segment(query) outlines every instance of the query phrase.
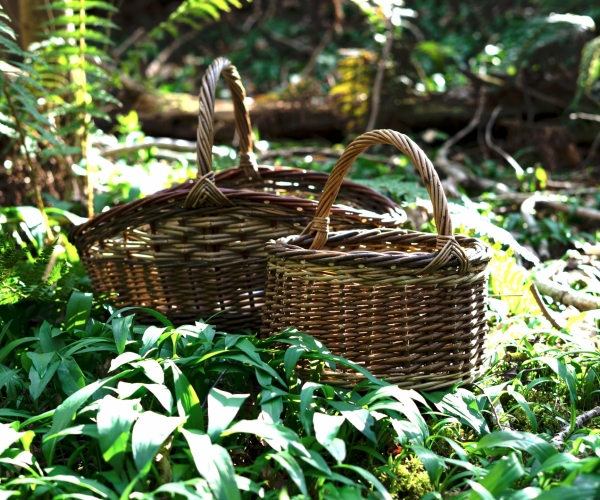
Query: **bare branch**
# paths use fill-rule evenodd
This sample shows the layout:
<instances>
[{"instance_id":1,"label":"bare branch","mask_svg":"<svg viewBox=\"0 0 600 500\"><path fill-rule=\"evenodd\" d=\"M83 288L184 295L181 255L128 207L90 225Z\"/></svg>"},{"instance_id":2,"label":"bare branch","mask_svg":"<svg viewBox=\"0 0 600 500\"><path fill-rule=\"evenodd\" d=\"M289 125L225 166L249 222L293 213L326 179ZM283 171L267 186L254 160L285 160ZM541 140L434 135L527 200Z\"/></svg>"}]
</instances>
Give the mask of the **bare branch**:
<instances>
[{"instance_id":1,"label":"bare branch","mask_svg":"<svg viewBox=\"0 0 600 500\"><path fill-rule=\"evenodd\" d=\"M513 167L515 171L518 176L522 176L524 172L522 168L514 158L501 148L492 142L492 136L491 132L498 115L502 111L502 106L498 105L493 111L485 131L485 141L489 148L493 150L505 159L505 161Z\"/></svg>"}]
</instances>

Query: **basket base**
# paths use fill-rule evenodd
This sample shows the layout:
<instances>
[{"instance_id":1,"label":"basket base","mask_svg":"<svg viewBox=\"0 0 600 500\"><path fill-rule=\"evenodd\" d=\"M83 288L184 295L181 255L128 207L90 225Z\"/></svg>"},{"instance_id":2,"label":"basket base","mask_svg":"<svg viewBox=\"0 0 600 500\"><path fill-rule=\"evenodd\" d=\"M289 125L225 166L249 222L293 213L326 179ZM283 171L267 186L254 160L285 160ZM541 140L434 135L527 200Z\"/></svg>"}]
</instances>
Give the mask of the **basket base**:
<instances>
[{"instance_id":1,"label":"basket base","mask_svg":"<svg viewBox=\"0 0 600 500\"><path fill-rule=\"evenodd\" d=\"M460 374L453 373L446 376L440 374L428 375L419 374L403 375L383 377L382 380L403 389L410 389L424 391L430 391L448 388L455 385L462 386L467 385L475 381L485 372L484 367L480 366L467 372ZM334 371L328 369L324 369L318 382L342 388L351 389L358 384L367 380L365 376L359 373L353 373ZM303 368L299 368L298 372L301 378L306 379L310 379L310 370Z\"/></svg>"}]
</instances>

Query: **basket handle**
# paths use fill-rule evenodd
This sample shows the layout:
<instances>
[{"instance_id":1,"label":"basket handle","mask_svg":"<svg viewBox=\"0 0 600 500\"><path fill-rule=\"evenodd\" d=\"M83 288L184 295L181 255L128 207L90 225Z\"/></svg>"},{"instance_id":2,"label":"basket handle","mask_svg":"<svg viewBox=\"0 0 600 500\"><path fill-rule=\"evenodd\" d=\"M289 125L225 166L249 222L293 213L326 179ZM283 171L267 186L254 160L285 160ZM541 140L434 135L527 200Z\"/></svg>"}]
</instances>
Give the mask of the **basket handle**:
<instances>
[{"instance_id":1,"label":"basket handle","mask_svg":"<svg viewBox=\"0 0 600 500\"><path fill-rule=\"evenodd\" d=\"M214 141L214 121L215 91L219 76L223 74L229 89L234 106L235 120L235 125L239 139L239 165L248 179L258 179L260 176L253 148L252 132L249 113L245 101L246 94L239 74L236 67L226 58L218 57L208 68L203 78L199 99L199 110L197 136L197 146L198 180L212 172L212 148Z\"/></svg>"},{"instance_id":2,"label":"basket handle","mask_svg":"<svg viewBox=\"0 0 600 500\"><path fill-rule=\"evenodd\" d=\"M461 267L469 265L464 252L453 236L453 230L446 197L436 170L421 148L408 137L392 130L375 130L362 135L350 143L336 163L332 172L326 184L314 217L307 230L316 233L310 250L321 250L328 241L329 219L330 211L341 187L342 182L352 165L359 155L371 145L388 144L394 146L411 159L417 169L432 201L435 222L438 233L436 246L440 253L434 265L428 271L441 267L453 257L458 257Z\"/></svg>"}]
</instances>

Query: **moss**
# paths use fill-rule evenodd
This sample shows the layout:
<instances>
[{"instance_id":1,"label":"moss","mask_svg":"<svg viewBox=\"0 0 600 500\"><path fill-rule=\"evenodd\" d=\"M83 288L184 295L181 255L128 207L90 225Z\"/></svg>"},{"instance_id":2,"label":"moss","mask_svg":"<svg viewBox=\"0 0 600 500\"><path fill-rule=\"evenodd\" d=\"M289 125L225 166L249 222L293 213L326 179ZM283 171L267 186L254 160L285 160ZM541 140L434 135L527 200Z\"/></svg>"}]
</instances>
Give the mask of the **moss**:
<instances>
[{"instance_id":1,"label":"moss","mask_svg":"<svg viewBox=\"0 0 600 500\"><path fill-rule=\"evenodd\" d=\"M396 479L385 473L380 473L379 478L393 498L408 500L419 500L427 493L433 490L429 477L423 466L422 462L415 456L400 456L394 459L390 458L389 463L390 470L395 474Z\"/></svg>"}]
</instances>

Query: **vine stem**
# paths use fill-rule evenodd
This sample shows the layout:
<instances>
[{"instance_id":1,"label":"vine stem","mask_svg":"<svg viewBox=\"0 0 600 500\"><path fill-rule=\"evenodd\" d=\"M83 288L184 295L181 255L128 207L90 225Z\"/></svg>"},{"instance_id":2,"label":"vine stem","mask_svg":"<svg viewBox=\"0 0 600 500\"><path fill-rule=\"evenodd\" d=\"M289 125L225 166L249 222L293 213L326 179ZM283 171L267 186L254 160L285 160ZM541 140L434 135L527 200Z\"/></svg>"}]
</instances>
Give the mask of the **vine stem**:
<instances>
[{"instance_id":1,"label":"vine stem","mask_svg":"<svg viewBox=\"0 0 600 500\"><path fill-rule=\"evenodd\" d=\"M25 154L26 161L28 165L34 189L36 204L40 212L44 222L46 230L46 234L49 242L51 242L54 238L45 209L40 187L39 184L37 165L32 160L26 143L26 139L24 130L10 95L5 84L3 86L3 93L7 100L8 105L15 122L15 126L19 135L21 144Z\"/></svg>"}]
</instances>

